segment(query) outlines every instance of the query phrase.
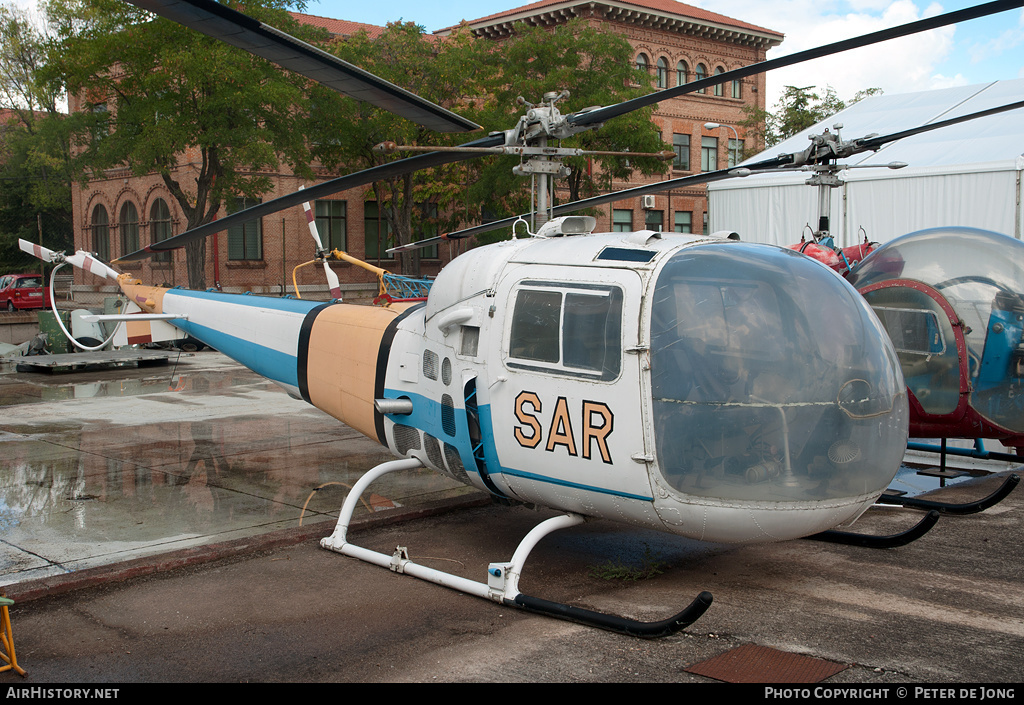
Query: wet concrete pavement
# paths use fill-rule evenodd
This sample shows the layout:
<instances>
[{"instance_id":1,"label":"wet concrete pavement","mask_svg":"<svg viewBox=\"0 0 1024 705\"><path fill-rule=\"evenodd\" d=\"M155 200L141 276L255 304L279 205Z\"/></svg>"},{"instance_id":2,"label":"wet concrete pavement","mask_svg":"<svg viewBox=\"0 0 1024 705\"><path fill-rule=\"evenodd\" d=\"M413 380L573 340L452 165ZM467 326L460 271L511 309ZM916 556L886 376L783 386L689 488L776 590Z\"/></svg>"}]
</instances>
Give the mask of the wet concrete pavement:
<instances>
[{"instance_id":1,"label":"wet concrete pavement","mask_svg":"<svg viewBox=\"0 0 1024 705\"><path fill-rule=\"evenodd\" d=\"M168 365L69 373L19 372L9 363L0 370L0 586L187 548L335 519L348 488L365 471L391 456L382 447L214 351L171 357ZM430 471L420 471L382 479L367 502L380 508L421 503L466 494L467 488Z\"/></svg>"},{"instance_id":2,"label":"wet concrete pavement","mask_svg":"<svg viewBox=\"0 0 1024 705\"><path fill-rule=\"evenodd\" d=\"M1024 637L1020 584L1024 557L1020 519L1024 496L1016 493L999 506L976 516L943 518L928 535L901 549L877 550L807 541L735 548L686 541L601 521L553 534L539 544L527 563L520 589L528 594L643 620L661 619L678 611L703 589L713 592L714 602L706 614L684 632L658 640L639 640L502 606L319 549L315 538L271 549L258 548L211 562L16 603L12 613L19 660L29 673L25 680L6 673L0 684L198 682L715 682L690 670L707 660L749 645L824 661L838 671L818 684L829 689L855 684L895 690L897 684L971 683L1013 688L1024 676L1020 658ZM350 535L357 544L389 553L396 545L408 546L414 560L480 581L490 560L507 560L524 533L550 513L496 506L461 510L394 525L370 524ZM874 509L862 529L887 535L914 522L919 514ZM663 572L646 580L609 580L610 568L619 561L642 568L646 559ZM998 478L943 491L949 496L975 497L988 491ZM762 663L747 670L754 682L779 683L784 674Z\"/></svg>"},{"instance_id":3,"label":"wet concrete pavement","mask_svg":"<svg viewBox=\"0 0 1024 705\"><path fill-rule=\"evenodd\" d=\"M68 378L0 374L0 532L0 585L17 601L11 612L18 658L29 677L0 673L0 687L54 683L234 682L714 682L691 671L705 660L750 645L824 660L839 669L821 685L927 683L1015 684L1022 681L1024 542L1024 490L980 515L942 518L930 533L908 546L882 551L806 540L741 548L701 543L600 521L558 532L542 540L527 562L520 588L527 594L642 620L662 619L678 611L704 589L715 595L710 611L684 632L659 640L639 640L502 606L325 551L317 543L330 529L346 490L360 472L388 457L379 447L218 356L200 354L171 368L88 373L101 397ZM488 562L508 560L523 535L551 513L518 507L471 506L480 499L432 474L413 473L371 488L387 511L365 512L349 536L357 543L388 554L402 544L418 562L482 582ZM887 535L908 528L921 512L878 507L857 523L861 532ZM937 493L950 501L974 500L992 491L1007 472L960 483ZM654 577L635 581L612 578L619 566L658 568ZM779 682L779 670L760 664L750 674L758 682ZM903 480L922 487L936 480L911 476Z\"/></svg>"}]
</instances>

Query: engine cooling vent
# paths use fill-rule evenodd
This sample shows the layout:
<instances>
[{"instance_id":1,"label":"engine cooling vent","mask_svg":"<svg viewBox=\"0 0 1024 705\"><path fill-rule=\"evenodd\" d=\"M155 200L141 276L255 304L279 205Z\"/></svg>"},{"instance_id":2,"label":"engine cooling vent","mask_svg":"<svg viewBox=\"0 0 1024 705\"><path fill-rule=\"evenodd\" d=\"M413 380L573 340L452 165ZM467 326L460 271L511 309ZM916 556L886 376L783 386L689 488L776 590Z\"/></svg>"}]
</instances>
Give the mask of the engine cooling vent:
<instances>
[{"instance_id":1,"label":"engine cooling vent","mask_svg":"<svg viewBox=\"0 0 1024 705\"><path fill-rule=\"evenodd\" d=\"M444 446L444 455L449 469L452 475L458 480L467 484L471 484L467 473L464 468L459 454L455 447L446 443Z\"/></svg>"},{"instance_id":2,"label":"engine cooling vent","mask_svg":"<svg viewBox=\"0 0 1024 705\"><path fill-rule=\"evenodd\" d=\"M406 455L411 451L421 449L421 444L420 433L418 429L404 425L396 424L393 429L394 439L397 453L402 456Z\"/></svg>"},{"instance_id":3,"label":"engine cooling vent","mask_svg":"<svg viewBox=\"0 0 1024 705\"><path fill-rule=\"evenodd\" d=\"M446 471L440 441L431 435L424 433L423 435L424 445L429 462L436 468L442 471Z\"/></svg>"},{"instance_id":4,"label":"engine cooling vent","mask_svg":"<svg viewBox=\"0 0 1024 705\"><path fill-rule=\"evenodd\" d=\"M441 417L442 427L446 434L453 437L456 435L455 412L453 398L447 394L443 394L441 402Z\"/></svg>"},{"instance_id":5,"label":"engine cooling vent","mask_svg":"<svg viewBox=\"0 0 1024 705\"><path fill-rule=\"evenodd\" d=\"M423 366L423 375L429 379L435 381L438 379L438 366L439 358L437 354L429 350L425 350L423 354L423 358L422 362Z\"/></svg>"}]
</instances>

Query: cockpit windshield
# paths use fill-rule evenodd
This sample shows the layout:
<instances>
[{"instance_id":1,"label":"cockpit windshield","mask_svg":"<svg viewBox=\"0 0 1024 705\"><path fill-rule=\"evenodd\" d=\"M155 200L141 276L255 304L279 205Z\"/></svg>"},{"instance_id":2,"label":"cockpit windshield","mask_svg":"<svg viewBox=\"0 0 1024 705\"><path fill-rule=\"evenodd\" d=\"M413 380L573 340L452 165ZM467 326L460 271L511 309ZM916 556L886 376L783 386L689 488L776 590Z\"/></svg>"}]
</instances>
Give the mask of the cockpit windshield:
<instances>
[{"instance_id":1,"label":"cockpit windshield","mask_svg":"<svg viewBox=\"0 0 1024 705\"><path fill-rule=\"evenodd\" d=\"M726 499L792 501L849 496L851 491L869 493L887 485L899 464L906 442L906 401L897 360L884 331L859 295L830 270L794 252L766 246L717 244L684 249L671 258L658 275L652 302L651 377L658 464L669 486L683 493Z\"/></svg>"},{"instance_id":2,"label":"cockpit windshield","mask_svg":"<svg viewBox=\"0 0 1024 705\"><path fill-rule=\"evenodd\" d=\"M972 406L984 417L1013 432L1024 433L1024 317L1024 242L999 234L971 228L936 228L906 235L883 246L863 261L848 279L859 290L892 281L894 285L880 287L864 295L882 316L899 307L936 310L935 339L954 349L943 351L924 349L900 351L908 383L927 413L950 413L955 407L960 390L953 330L936 303L904 282L923 282L946 300L961 322L967 348ZM915 376L911 371L923 368L923 374ZM950 370L939 375L941 366Z\"/></svg>"}]
</instances>

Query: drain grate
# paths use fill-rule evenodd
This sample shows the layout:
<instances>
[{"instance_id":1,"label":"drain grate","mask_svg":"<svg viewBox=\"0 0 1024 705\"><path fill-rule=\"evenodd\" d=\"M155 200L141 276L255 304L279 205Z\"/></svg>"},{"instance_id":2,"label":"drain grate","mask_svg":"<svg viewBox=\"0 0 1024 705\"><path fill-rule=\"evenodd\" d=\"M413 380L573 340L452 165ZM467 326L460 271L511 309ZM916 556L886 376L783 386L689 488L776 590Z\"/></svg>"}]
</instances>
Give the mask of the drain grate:
<instances>
[{"instance_id":1,"label":"drain grate","mask_svg":"<svg viewBox=\"0 0 1024 705\"><path fill-rule=\"evenodd\" d=\"M707 660L688 667L684 671L730 683L817 683L848 668L848 666L818 658L780 651L769 647L748 644L736 648Z\"/></svg>"}]
</instances>

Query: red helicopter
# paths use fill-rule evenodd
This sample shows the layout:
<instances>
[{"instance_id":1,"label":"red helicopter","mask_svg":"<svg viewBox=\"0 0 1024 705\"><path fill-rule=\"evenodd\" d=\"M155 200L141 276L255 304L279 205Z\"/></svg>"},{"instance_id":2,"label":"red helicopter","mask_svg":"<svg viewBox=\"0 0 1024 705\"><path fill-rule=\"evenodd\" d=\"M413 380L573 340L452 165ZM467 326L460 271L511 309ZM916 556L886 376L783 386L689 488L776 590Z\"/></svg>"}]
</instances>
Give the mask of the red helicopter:
<instances>
[{"instance_id":1,"label":"red helicopter","mask_svg":"<svg viewBox=\"0 0 1024 705\"><path fill-rule=\"evenodd\" d=\"M1020 462L1024 454L1024 242L981 229L961 227L934 228L905 235L880 246L865 239L861 244L844 248L835 246L829 231L830 192L841 184L837 172L848 167L837 163L838 159L878 147L877 138L843 141L839 126L811 138L811 145L803 154L793 155L795 166L815 173L806 183L819 187L818 230L791 247L840 273L867 299L892 340L908 389L911 439L941 439L941 446L912 442L910 449L941 452L941 477L947 453L979 458ZM1016 454L985 451L982 439L995 440L1016 450ZM974 439L974 449L947 447L946 439ZM896 170L907 165L896 161L887 166Z\"/></svg>"}]
</instances>

